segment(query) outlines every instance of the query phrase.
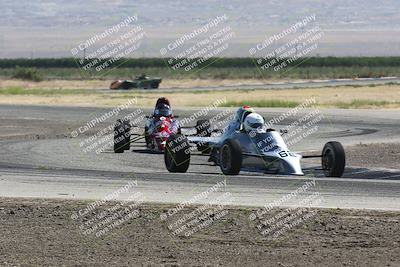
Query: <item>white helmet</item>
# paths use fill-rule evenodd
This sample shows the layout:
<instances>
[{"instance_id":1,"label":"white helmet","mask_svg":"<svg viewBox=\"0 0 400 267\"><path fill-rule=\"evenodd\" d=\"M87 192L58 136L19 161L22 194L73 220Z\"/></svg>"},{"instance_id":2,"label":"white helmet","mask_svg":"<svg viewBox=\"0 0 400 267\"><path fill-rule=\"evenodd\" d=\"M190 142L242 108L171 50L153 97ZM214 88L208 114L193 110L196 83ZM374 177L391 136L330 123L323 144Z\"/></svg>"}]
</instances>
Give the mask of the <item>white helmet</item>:
<instances>
[{"instance_id":1,"label":"white helmet","mask_svg":"<svg viewBox=\"0 0 400 267\"><path fill-rule=\"evenodd\" d=\"M245 118L244 123L244 127L245 131L249 132L253 131L255 132L259 132L263 131L264 127L264 118L260 115L256 113L251 113Z\"/></svg>"}]
</instances>

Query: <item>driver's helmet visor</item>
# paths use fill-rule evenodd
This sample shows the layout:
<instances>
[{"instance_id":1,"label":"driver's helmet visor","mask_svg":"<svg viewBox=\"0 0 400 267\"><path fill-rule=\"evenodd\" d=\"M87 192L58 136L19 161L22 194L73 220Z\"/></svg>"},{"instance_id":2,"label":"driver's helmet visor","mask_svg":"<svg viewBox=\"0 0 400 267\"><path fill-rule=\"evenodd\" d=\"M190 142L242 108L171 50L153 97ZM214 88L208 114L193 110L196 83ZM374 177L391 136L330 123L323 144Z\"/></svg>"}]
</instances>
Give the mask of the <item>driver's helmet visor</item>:
<instances>
[{"instance_id":1,"label":"driver's helmet visor","mask_svg":"<svg viewBox=\"0 0 400 267\"><path fill-rule=\"evenodd\" d=\"M164 116L168 117L172 115L172 113L170 109L168 108L160 108L155 110L155 114L160 116Z\"/></svg>"},{"instance_id":2,"label":"driver's helmet visor","mask_svg":"<svg viewBox=\"0 0 400 267\"><path fill-rule=\"evenodd\" d=\"M257 122L255 123L251 123L247 124L251 127L250 128L254 129L258 129L261 128L259 129L263 128L264 124L263 126L263 123Z\"/></svg>"},{"instance_id":3,"label":"driver's helmet visor","mask_svg":"<svg viewBox=\"0 0 400 267\"><path fill-rule=\"evenodd\" d=\"M242 117L241 121L244 122L247 116L253 112L254 111L249 110L245 110L242 115Z\"/></svg>"}]
</instances>

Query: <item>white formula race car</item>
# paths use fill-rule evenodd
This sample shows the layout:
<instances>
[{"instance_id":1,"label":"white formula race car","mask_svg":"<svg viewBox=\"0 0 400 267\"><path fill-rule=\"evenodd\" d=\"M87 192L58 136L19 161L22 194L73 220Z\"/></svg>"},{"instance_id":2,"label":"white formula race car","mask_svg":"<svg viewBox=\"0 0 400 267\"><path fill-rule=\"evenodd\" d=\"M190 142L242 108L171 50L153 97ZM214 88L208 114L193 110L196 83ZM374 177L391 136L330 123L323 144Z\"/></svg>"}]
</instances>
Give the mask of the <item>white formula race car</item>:
<instances>
[{"instance_id":1,"label":"white formula race car","mask_svg":"<svg viewBox=\"0 0 400 267\"><path fill-rule=\"evenodd\" d=\"M249 125L256 131L249 131L243 126L246 122L252 124L250 117L257 117L252 115L246 120L246 117L252 112L247 112L247 107L243 107L238 110L236 117L222 132L219 136L212 136L212 131L209 121L204 121L200 128L202 132L195 136L187 136L180 134L173 134L168 138L164 155L165 166L169 172L186 172L190 165L191 147L197 146L197 149L210 157L208 161L220 166L222 172L226 175L237 175L242 170L287 175L305 175L299 161L303 158L311 158L320 157L322 160L322 170L327 177L341 177L345 168L345 154L343 146L338 142L333 141L326 143L322 150L322 154L304 156L289 150L282 137L283 131L276 131L272 129L262 129L261 125Z\"/></svg>"}]
</instances>

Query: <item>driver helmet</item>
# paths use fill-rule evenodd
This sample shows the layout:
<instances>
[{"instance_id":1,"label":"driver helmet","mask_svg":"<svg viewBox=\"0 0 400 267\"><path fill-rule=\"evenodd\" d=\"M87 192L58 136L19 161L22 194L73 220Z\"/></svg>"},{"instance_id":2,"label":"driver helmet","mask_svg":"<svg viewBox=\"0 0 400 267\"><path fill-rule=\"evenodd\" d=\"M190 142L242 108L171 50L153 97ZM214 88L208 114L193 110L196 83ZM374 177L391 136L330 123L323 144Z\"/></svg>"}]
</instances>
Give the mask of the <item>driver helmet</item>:
<instances>
[{"instance_id":1,"label":"driver helmet","mask_svg":"<svg viewBox=\"0 0 400 267\"><path fill-rule=\"evenodd\" d=\"M246 117L244 121L244 128L246 132L250 132L252 131L258 133L263 132L264 130L264 118L260 115L256 113L252 113L247 116Z\"/></svg>"},{"instance_id":2,"label":"driver helmet","mask_svg":"<svg viewBox=\"0 0 400 267\"><path fill-rule=\"evenodd\" d=\"M235 120L238 122L243 123L246 117L250 114L254 112L254 110L248 106L244 106L240 108L239 108L237 112L236 111Z\"/></svg>"},{"instance_id":3,"label":"driver helmet","mask_svg":"<svg viewBox=\"0 0 400 267\"><path fill-rule=\"evenodd\" d=\"M157 105L155 109L154 114L156 116L160 116L169 117L173 114L172 113L170 106L166 104L160 103L162 104Z\"/></svg>"},{"instance_id":4,"label":"driver helmet","mask_svg":"<svg viewBox=\"0 0 400 267\"><path fill-rule=\"evenodd\" d=\"M165 104L169 106L170 106L170 102L167 98L163 97L162 97L158 98L158 99L156 103L156 107L161 104Z\"/></svg>"}]
</instances>

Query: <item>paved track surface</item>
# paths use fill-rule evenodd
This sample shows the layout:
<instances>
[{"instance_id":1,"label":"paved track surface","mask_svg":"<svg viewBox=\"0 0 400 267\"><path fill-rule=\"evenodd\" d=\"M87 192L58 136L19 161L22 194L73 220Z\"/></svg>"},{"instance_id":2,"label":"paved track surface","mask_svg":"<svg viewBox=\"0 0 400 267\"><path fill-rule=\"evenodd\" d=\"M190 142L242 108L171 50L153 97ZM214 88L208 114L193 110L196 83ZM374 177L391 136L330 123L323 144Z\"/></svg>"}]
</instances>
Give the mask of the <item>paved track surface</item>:
<instances>
[{"instance_id":1,"label":"paved track surface","mask_svg":"<svg viewBox=\"0 0 400 267\"><path fill-rule=\"evenodd\" d=\"M187 92L206 91L223 91L240 90L263 89L267 90L276 89L289 89L312 88L328 87L345 86L349 86L353 85L357 86L380 85L390 83L400 83L400 78L396 77L384 77L380 78L368 78L346 79L317 80L306 81L286 82L265 83L253 84L242 84L222 86L193 87L187 88L176 87L164 88L161 83L161 88L157 89L142 89L137 91L146 92L153 92L155 91L164 93L171 92L183 91ZM107 88L108 89L98 89L97 92L105 92L109 93L111 91ZM114 90L111 92L118 93L122 93L127 91L125 90Z\"/></svg>"},{"instance_id":2,"label":"paved track surface","mask_svg":"<svg viewBox=\"0 0 400 267\"><path fill-rule=\"evenodd\" d=\"M164 168L163 155L146 153L142 142L137 144L130 150L122 154L115 154L108 150L102 153L96 153L95 149L85 152L81 144L86 139L114 121L116 117L111 118L104 122L96 124L93 128L71 139L70 133L94 118L99 117L111 109L99 108L28 106L16 106L0 105L0 196L11 197L36 197L90 199L100 199L133 180L137 180L138 186L134 189L143 193L145 200L151 202L176 203L189 200L219 182L226 182L226 186L220 190L233 193L235 205L262 206L282 197L306 183L315 179L316 185L300 195L304 197L317 192L323 197L323 201L315 206L331 208L351 208L400 210L400 166L395 169L348 167L343 178L324 178L315 168L320 166L304 161L306 177L287 177L243 172L235 177L222 175L218 167L208 165L206 157L199 155L193 156L191 166L187 174L170 174ZM346 145L381 142L400 142L400 115L398 111L354 110L321 110L322 119L318 124L318 131L292 146L290 150L297 151L320 150L325 142L336 139ZM259 109L260 113L268 119L286 112L286 109ZM313 110L305 110L293 117L287 118L275 127L282 127L300 118ZM199 110L175 110L180 119L189 117ZM212 118L225 111L225 118L231 114L227 108L209 112L205 117ZM284 202L284 206L299 206L298 198ZM120 113L117 117L122 117L136 109L130 109ZM222 192L209 194L210 199ZM119 198L127 198L128 195L121 194ZM207 202L207 199L200 199L199 203ZM142 113L149 113L150 109L145 109ZM375 157L380 155L365 155L369 157ZM143 124L139 120L138 127Z\"/></svg>"}]
</instances>

